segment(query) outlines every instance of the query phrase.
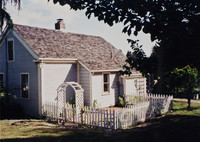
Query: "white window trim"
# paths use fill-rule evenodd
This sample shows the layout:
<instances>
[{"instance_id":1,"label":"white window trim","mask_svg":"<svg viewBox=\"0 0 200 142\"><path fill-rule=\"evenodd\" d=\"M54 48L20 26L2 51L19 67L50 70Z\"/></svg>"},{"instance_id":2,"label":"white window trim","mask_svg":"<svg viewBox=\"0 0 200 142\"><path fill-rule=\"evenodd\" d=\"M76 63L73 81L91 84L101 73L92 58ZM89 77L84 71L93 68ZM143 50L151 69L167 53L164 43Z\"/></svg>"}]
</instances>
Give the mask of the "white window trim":
<instances>
[{"instance_id":1,"label":"white window trim","mask_svg":"<svg viewBox=\"0 0 200 142\"><path fill-rule=\"evenodd\" d=\"M30 99L30 78L29 80L30 76L29 78L29 73L20 73L20 98L25 100ZM22 85L21 79L21 75L25 75L23 74L28 75L28 88L29 86L28 91L28 98L23 98L22 95L21 85Z\"/></svg>"},{"instance_id":2,"label":"white window trim","mask_svg":"<svg viewBox=\"0 0 200 142\"><path fill-rule=\"evenodd\" d=\"M110 72L106 72L102 73L102 89L103 93L102 96L109 95L110 95ZM108 81L109 83L108 87L108 91L106 92L104 92L104 74L108 74Z\"/></svg>"},{"instance_id":3,"label":"white window trim","mask_svg":"<svg viewBox=\"0 0 200 142\"><path fill-rule=\"evenodd\" d=\"M8 39L7 40L7 61L10 62L14 62L15 60L15 54L14 50L15 52L14 45L14 38L10 38ZM8 42L10 41L13 41L13 60L9 60L8 46Z\"/></svg>"},{"instance_id":4,"label":"white window trim","mask_svg":"<svg viewBox=\"0 0 200 142\"><path fill-rule=\"evenodd\" d=\"M3 87L5 87L5 83L4 85L5 81L5 76L3 72L0 72L0 76L2 73L3 77Z\"/></svg>"}]
</instances>

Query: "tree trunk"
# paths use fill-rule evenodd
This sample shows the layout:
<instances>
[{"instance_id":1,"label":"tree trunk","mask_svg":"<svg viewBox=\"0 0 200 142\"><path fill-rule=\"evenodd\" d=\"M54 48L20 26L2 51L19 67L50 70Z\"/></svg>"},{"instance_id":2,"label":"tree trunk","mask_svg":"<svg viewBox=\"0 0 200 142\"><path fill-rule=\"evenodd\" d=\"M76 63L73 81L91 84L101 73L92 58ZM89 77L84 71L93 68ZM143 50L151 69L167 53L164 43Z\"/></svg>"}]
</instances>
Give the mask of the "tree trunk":
<instances>
[{"instance_id":1,"label":"tree trunk","mask_svg":"<svg viewBox=\"0 0 200 142\"><path fill-rule=\"evenodd\" d=\"M191 105L192 93L191 92L193 91L189 90L187 93L188 105L187 109L190 110L191 110Z\"/></svg>"},{"instance_id":2,"label":"tree trunk","mask_svg":"<svg viewBox=\"0 0 200 142\"><path fill-rule=\"evenodd\" d=\"M188 97L188 105L187 109L190 110L191 110L191 99L192 98Z\"/></svg>"}]
</instances>

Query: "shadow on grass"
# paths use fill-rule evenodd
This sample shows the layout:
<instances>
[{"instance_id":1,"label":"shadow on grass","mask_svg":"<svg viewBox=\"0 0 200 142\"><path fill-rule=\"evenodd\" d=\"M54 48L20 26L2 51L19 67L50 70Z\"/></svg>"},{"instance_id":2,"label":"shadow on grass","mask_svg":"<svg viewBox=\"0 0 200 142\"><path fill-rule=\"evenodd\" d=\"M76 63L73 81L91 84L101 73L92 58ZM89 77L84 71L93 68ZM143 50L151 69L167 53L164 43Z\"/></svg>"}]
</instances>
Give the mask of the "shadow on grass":
<instances>
[{"instance_id":1,"label":"shadow on grass","mask_svg":"<svg viewBox=\"0 0 200 142\"><path fill-rule=\"evenodd\" d=\"M36 129L38 130L34 129L37 131L39 130L42 133L63 133L64 134L62 136L40 136L28 138L24 138L6 139L0 140L2 142L77 142L90 142L101 141L105 141L106 139L104 135L100 135L98 132L88 132L88 130L78 130L80 129L74 130L76 129L70 130L58 130ZM69 131L71 132L69 133L67 133L65 132ZM92 130L94 131L94 129ZM101 134L103 134L102 132Z\"/></svg>"},{"instance_id":2,"label":"shadow on grass","mask_svg":"<svg viewBox=\"0 0 200 142\"><path fill-rule=\"evenodd\" d=\"M157 119L157 118L147 121L146 123L150 123L151 124L146 127L139 128L137 129L146 134L145 136L144 136L146 140L149 139L151 139L151 141L158 142L156 141L163 142L196 142L200 140L200 117L198 116L178 115L169 115L162 118Z\"/></svg>"},{"instance_id":3,"label":"shadow on grass","mask_svg":"<svg viewBox=\"0 0 200 142\"><path fill-rule=\"evenodd\" d=\"M89 128L76 128L72 129L54 130L49 131L45 129L32 130L35 131L39 131L42 133L62 133L62 136L56 136L58 137L50 136L45 136L28 138L6 139L0 141L3 142L57 142L94 142L121 142L125 141L144 142L198 142L200 139L200 116L176 115L169 115L158 119L158 118L149 120L139 126L131 129L125 130L119 130L113 131L101 129Z\"/></svg>"}]
</instances>

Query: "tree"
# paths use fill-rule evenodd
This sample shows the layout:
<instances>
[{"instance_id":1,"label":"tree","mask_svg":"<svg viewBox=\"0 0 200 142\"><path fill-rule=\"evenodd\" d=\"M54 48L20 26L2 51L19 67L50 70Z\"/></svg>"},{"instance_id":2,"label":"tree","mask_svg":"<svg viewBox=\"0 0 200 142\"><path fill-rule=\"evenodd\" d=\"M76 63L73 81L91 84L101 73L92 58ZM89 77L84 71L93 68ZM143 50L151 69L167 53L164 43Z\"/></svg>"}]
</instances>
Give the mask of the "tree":
<instances>
[{"instance_id":1,"label":"tree","mask_svg":"<svg viewBox=\"0 0 200 142\"><path fill-rule=\"evenodd\" d=\"M10 29L11 27L12 29L12 20L9 14L6 10L6 6L9 1L9 0L1 0L0 3L0 21L1 19L0 26L0 33L4 32L3 31L3 28L4 24L8 25ZM21 0L10 0L10 2L15 4L14 5L14 6L18 6L18 10L20 10L21 6Z\"/></svg>"},{"instance_id":2,"label":"tree","mask_svg":"<svg viewBox=\"0 0 200 142\"><path fill-rule=\"evenodd\" d=\"M200 61L200 52L196 52L195 50L200 48L200 44L199 40L200 36L200 1L198 0L140 0L77 0L53 0L54 3L60 3L60 5L64 5L68 4L72 9L77 10L81 10L86 9L85 15L90 18L92 14L97 17L99 21L103 21L111 26L115 23L124 23L124 27L122 32L127 33L129 35L133 34L137 36L138 32L142 31L151 35L151 41L159 40L158 41L156 48L160 47L165 49L155 49L156 52L159 50L159 53L155 53L157 54L160 59L164 57L160 57L162 53L167 51L172 53L176 53L176 51L182 51L182 49L187 53L189 49L190 51L189 57L184 55L178 58L184 59L193 63L196 68ZM187 60L188 57L193 59L191 60Z\"/></svg>"},{"instance_id":3,"label":"tree","mask_svg":"<svg viewBox=\"0 0 200 142\"><path fill-rule=\"evenodd\" d=\"M169 85L170 90L172 90L174 94L180 94L178 93L185 94L188 100L188 109L190 109L191 104L191 100L194 92L196 87L198 87L199 79L198 70L196 68L192 68L188 65L180 69L176 68L172 71L170 77L169 76L169 81L170 87Z\"/></svg>"},{"instance_id":4,"label":"tree","mask_svg":"<svg viewBox=\"0 0 200 142\"><path fill-rule=\"evenodd\" d=\"M198 68L200 71L200 40L199 42L200 34L200 0L128 0L53 0L54 4L58 2L62 5L68 4L72 9L77 10L81 10L86 9L85 15L90 18L92 14L97 17L99 21L103 21L111 26L116 23L123 23L124 25L122 32L126 33L129 35L133 34L137 36L138 32L142 31L151 35L151 40L153 41L158 40L157 45L154 47L153 52L150 57L147 57L141 48L141 46L137 45L137 40L129 40L129 41L134 52L128 52L127 55L126 65L124 65L124 70L122 73L130 74L131 69L135 68L140 71L146 76L153 75L158 82L156 86L156 91L160 93L166 92L167 88L167 81L169 76L171 72L174 68L181 68L187 65Z\"/></svg>"},{"instance_id":5,"label":"tree","mask_svg":"<svg viewBox=\"0 0 200 142\"><path fill-rule=\"evenodd\" d=\"M151 34L151 40L153 41L157 39L160 40L169 38L169 36L172 37L187 36L196 34L199 35L198 31L200 30L199 26L200 22L200 1L198 0L148 0L89 0L53 0L54 4L58 2L62 5L68 4L72 9L77 10L81 10L86 9L86 15L89 19L93 13L95 17L97 17L99 21L103 21L111 26L115 23L124 22L124 27L123 32L129 35L132 33L136 36L140 30L141 31ZM181 34L176 35L180 32Z\"/></svg>"}]
</instances>

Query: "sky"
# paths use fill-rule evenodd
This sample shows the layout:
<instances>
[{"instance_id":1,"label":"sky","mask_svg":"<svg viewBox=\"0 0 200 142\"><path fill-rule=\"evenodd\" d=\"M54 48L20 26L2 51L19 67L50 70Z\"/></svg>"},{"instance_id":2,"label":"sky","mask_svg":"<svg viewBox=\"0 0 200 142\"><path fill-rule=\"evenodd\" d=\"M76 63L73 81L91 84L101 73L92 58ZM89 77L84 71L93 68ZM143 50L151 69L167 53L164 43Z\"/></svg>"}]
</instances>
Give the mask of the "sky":
<instances>
[{"instance_id":1,"label":"sky","mask_svg":"<svg viewBox=\"0 0 200 142\"><path fill-rule=\"evenodd\" d=\"M109 42L115 47L120 50L126 55L127 51L132 51L129 44L128 45L127 39L135 39L133 40L139 39L139 44L144 46L142 47L148 57L151 54L152 48L155 43L150 42L150 36L141 32L137 37L133 36L129 36L123 33L122 34L123 24L115 24L115 25L111 27L103 22L104 21L99 22L96 17L92 17L89 19L85 16L85 12L83 11L78 11L70 10L70 9L69 5L61 6L58 4L53 4L52 0L50 2L46 2L49 0L21 0L21 10L19 12L15 6L14 8L14 4L8 3L7 4L6 8L8 13L10 14L13 21L16 24L26 25L31 26L50 29L54 29L55 27L55 23L58 21L56 20L61 18L65 20L64 21L66 28L64 32L78 33L83 34L99 36L103 38L107 41Z\"/></svg>"}]
</instances>

